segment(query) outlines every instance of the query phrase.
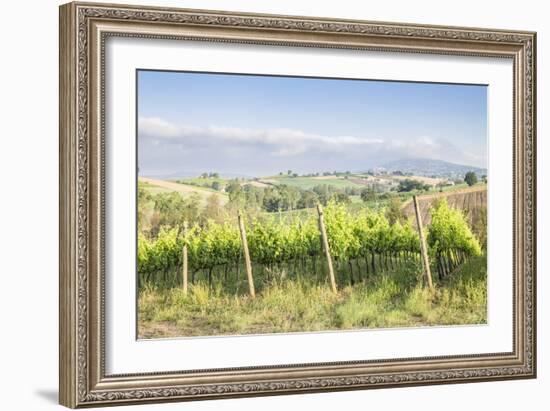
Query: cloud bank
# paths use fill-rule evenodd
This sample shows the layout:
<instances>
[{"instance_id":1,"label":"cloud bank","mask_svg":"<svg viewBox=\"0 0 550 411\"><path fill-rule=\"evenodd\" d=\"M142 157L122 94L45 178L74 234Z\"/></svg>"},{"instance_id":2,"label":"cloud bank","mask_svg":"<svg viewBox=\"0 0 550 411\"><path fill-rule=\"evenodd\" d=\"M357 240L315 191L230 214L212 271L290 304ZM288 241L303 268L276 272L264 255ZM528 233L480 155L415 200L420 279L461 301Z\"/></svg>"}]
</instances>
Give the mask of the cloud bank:
<instances>
[{"instance_id":1,"label":"cloud bank","mask_svg":"<svg viewBox=\"0 0 550 411\"><path fill-rule=\"evenodd\" d=\"M389 138L373 138L345 135L336 136L315 134L300 130L283 128L269 129L253 129L212 125L203 127L186 124L176 124L157 117L145 117L138 120L138 147L140 175L151 175L196 173L211 170L229 174L253 176L269 175L289 168L301 173L329 170L340 170L361 171L385 162L405 158L429 158L486 167L486 153L470 153L444 138L421 136L407 139Z\"/></svg>"},{"instance_id":2,"label":"cloud bank","mask_svg":"<svg viewBox=\"0 0 550 411\"><path fill-rule=\"evenodd\" d=\"M140 118L139 123L139 137L154 139L159 143L172 144L184 144L192 146L199 145L243 145L264 147L271 155L292 156L304 153L309 150L344 151L351 147L359 148L380 145L385 141L381 139L358 138L353 136L325 136L307 133L303 131L283 128L263 130L217 126L200 127L185 125L176 125L159 118Z\"/></svg>"}]
</instances>

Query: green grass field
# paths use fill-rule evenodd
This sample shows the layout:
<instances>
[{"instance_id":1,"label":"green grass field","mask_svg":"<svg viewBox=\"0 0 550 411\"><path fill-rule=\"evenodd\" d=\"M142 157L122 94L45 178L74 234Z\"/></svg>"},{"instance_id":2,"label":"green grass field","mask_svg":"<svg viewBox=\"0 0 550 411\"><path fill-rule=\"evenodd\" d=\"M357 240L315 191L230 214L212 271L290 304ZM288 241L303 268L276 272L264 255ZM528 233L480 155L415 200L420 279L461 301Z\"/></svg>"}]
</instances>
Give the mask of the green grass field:
<instances>
[{"instance_id":1,"label":"green grass field","mask_svg":"<svg viewBox=\"0 0 550 411\"><path fill-rule=\"evenodd\" d=\"M343 287L334 295L326 283L298 279L275 281L261 289L254 300L246 295L227 291L218 283L211 288L201 281L191 286L187 296L179 288L161 289L150 286L143 287L139 295L139 338L276 333L394 327L409 327L468 324L484 324L487 320L487 285L486 256L473 258L460 267L449 277L441 282L435 279L435 289L431 291L420 284L418 263L412 263L401 268L371 276L355 284Z\"/></svg>"},{"instance_id":2,"label":"green grass field","mask_svg":"<svg viewBox=\"0 0 550 411\"><path fill-rule=\"evenodd\" d=\"M353 187L365 187L353 182L348 179L333 177L328 178L306 177L299 177L277 176L265 178L266 181L272 182L276 184L284 184L290 186L296 187L307 190L312 188L316 186L325 184L334 186L338 188ZM264 179L259 179L261 181Z\"/></svg>"},{"instance_id":3,"label":"green grass field","mask_svg":"<svg viewBox=\"0 0 550 411\"><path fill-rule=\"evenodd\" d=\"M203 186L210 186L213 184L212 183L216 182L223 186L229 183L230 181L229 179L219 178L206 178L195 177L191 178L184 178L173 180L173 181L185 184Z\"/></svg>"}]
</instances>

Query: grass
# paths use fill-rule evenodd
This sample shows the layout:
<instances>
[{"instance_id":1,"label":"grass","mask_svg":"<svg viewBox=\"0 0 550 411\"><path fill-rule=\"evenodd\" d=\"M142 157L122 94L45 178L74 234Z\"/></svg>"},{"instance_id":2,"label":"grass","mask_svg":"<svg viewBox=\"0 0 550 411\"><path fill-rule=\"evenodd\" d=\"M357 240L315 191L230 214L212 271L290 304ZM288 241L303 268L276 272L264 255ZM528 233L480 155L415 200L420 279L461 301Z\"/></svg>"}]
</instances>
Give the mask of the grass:
<instances>
[{"instance_id":1,"label":"grass","mask_svg":"<svg viewBox=\"0 0 550 411\"><path fill-rule=\"evenodd\" d=\"M200 178L187 178L171 180L176 183L188 185L195 187L198 187L205 190L215 192L220 192L212 188L212 183L217 182L222 187L228 184L231 180L219 178Z\"/></svg>"},{"instance_id":2,"label":"grass","mask_svg":"<svg viewBox=\"0 0 550 411\"><path fill-rule=\"evenodd\" d=\"M152 194L155 195L161 193L169 193L174 191L166 188L155 186L151 184L143 184L142 188L143 187L147 190ZM186 196L183 193L179 193L184 197Z\"/></svg>"},{"instance_id":3,"label":"grass","mask_svg":"<svg viewBox=\"0 0 550 411\"><path fill-rule=\"evenodd\" d=\"M191 286L186 296L180 288L162 290L149 285L144 287L139 296L139 338L276 333L371 328L403 327L472 324L486 324L487 303L486 257L478 257L467 262L447 279L436 283L435 289L431 291L422 286L417 265L412 264L397 270L368 277L355 285L340 286L338 293L333 294L327 284L301 279L275 281L259 290L255 300L246 295L237 295L225 291L219 283L210 288L201 281Z\"/></svg>"},{"instance_id":4,"label":"grass","mask_svg":"<svg viewBox=\"0 0 550 411\"><path fill-rule=\"evenodd\" d=\"M215 190L211 188L181 183L183 182L170 181L168 182L189 188L187 191L179 191L171 188L161 187L149 182L138 181L139 187L147 190L150 194L155 195L161 193L168 193L175 192L179 194L182 198L186 199L194 195L198 195L202 205L204 206L208 197L214 194L220 198L223 204L228 201L228 196L226 193Z\"/></svg>"},{"instance_id":5,"label":"grass","mask_svg":"<svg viewBox=\"0 0 550 411\"><path fill-rule=\"evenodd\" d=\"M313 187L321 185L331 185L338 188L353 187L351 188L364 187L361 185L355 183L348 179L335 177L333 178L299 177L277 176L275 177L269 177L267 180L275 182L277 184L284 184L290 186L297 187L306 190L312 189Z\"/></svg>"}]
</instances>

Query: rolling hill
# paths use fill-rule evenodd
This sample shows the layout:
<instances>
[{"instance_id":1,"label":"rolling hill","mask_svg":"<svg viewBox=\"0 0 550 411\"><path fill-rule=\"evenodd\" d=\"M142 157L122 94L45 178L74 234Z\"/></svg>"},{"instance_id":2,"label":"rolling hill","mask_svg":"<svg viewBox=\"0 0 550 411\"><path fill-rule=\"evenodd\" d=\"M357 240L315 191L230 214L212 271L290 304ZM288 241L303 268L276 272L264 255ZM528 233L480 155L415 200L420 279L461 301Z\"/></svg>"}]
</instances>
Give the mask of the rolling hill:
<instances>
[{"instance_id":1,"label":"rolling hill","mask_svg":"<svg viewBox=\"0 0 550 411\"><path fill-rule=\"evenodd\" d=\"M187 197L194 193L198 195L203 203L205 203L207 198L212 195L218 196L221 204L226 204L228 201L228 195L217 191L201 187L173 182L174 181L161 180L143 177L139 177L139 181L148 185L152 191L166 191L164 192L174 191L180 193L182 196Z\"/></svg>"},{"instance_id":2,"label":"rolling hill","mask_svg":"<svg viewBox=\"0 0 550 411\"><path fill-rule=\"evenodd\" d=\"M387 163L375 170L391 172L400 171L407 174L430 177L435 176L435 177L456 178L463 178L468 171L473 171L480 177L487 174L487 169L478 167L451 163L446 161L429 159L402 159Z\"/></svg>"}]
</instances>

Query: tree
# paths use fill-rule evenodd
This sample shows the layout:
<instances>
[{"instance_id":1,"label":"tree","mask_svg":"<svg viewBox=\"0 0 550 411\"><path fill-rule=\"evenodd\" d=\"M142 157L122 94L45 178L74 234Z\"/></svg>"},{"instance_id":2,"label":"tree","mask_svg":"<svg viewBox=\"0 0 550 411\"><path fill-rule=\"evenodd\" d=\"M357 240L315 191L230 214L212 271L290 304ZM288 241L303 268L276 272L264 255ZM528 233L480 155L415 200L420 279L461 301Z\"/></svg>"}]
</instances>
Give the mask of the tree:
<instances>
[{"instance_id":1,"label":"tree","mask_svg":"<svg viewBox=\"0 0 550 411\"><path fill-rule=\"evenodd\" d=\"M286 211L287 210L291 210L295 209L298 201L300 197L299 189L295 187L283 185L280 185L276 187L281 197L282 203L282 209Z\"/></svg>"},{"instance_id":2,"label":"tree","mask_svg":"<svg viewBox=\"0 0 550 411\"><path fill-rule=\"evenodd\" d=\"M216 194L211 194L206 200L206 204L204 209L201 215L201 221L206 222L209 220L213 220L221 224L223 221L222 209L219 196Z\"/></svg>"},{"instance_id":3,"label":"tree","mask_svg":"<svg viewBox=\"0 0 550 411\"><path fill-rule=\"evenodd\" d=\"M184 221L192 221L196 220L199 212L200 199L196 193L185 199L177 192L170 192L168 193L159 193L154 198L154 210L158 215L158 227L152 227L152 234L155 235L157 230L162 226L166 226L170 228L176 228L181 226Z\"/></svg>"},{"instance_id":4,"label":"tree","mask_svg":"<svg viewBox=\"0 0 550 411\"><path fill-rule=\"evenodd\" d=\"M145 225L147 218L146 219L147 213L147 209L148 203L152 200L152 196L148 190L140 184L138 186L137 216L138 233L145 231Z\"/></svg>"},{"instance_id":5,"label":"tree","mask_svg":"<svg viewBox=\"0 0 550 411\"><path fill-rule=\"evenodd\" d=\"M374 201L376 198L376 193L374 189L375 188L371 186L362 190L360 196L363 202L367 202Z\"/></svg>"},{"instance_id":6,"label":"tree","mask_svg":"<svg viewBox=\"0 0 550 411\"><path fill-rule=\"evenodd\" d=\"M321 204L326 205L329 200L334 192L335 192L335 187L331 185L325 184L320 184L322 185L313 186L312 191L318 195L319 201Z\"/></svg>"},{"instance_id":7,"label":"tree","mask_svg":"<svg viewBox=\"0 0 550 411\"><path fill-rule=\"evenodd\" d=\"M220 190L220 183L219 181L216 181L212 182L212 186L211 184L212 189L216 190Z\"/></svg>"},{"instance_id":8,"label":"tree","mask_svg":"<svg viewBox=\"0 0 550 411\"><path fill-rule=\"evenodd\" d=\"M282 199L280 194L278 190L274 187L269 187L264 190L263 203L263 207L266 211L271 212L276 212L282 209Z\"/></svg>"},{"instance_id":9,"label":"tree","mask_svg":"<svg viewBox=\"0 0 550 411\"><path fill-rule=\"evenodd\" d=\"M242 196L242 188L238 180L233 180L227 185L226 190L229 195L229 201L232 202L239 202Z\"/></svg>"},{"instance_id":10,"label":"tree","mask_svg":"<svg viewBox=\"0 0 550 411\"><path fill-rule=\"evenodd\" d=\"M386 217L391 225L398 223L402 224L406 222L407 218L403 210L401 201L399 197L396 196L391 198L391 199L386 210Z\"/></svg>"},{"instance_id":11,"label":"tree","mask_svg":"<svg viewBox=\"0 0 550 411\"><path fill-rule=\"evenodd\" d=\"M332 195L332 199L337 203L346 204L350 204L351 202L351 200L348 195L343 192L337 192Z\"/></svg>"},{"instance_id":12,"label":"tree","mask_svg":"<svg viewBox=\"0 0 550 411\"><path fill-rule=\"evenodd\" d=\"M414 190L428 190L429 186L424 184L420 181L408 178L400 181L397 190L399 192L408 192Z\"/></svg>"},{"instance_id":13,"label":"tree","mask_svg":"<svg viewBox=\"0 0 550 411\"><path fill-rule=\"evenodd\" d=\"M470 171L466 173L464 180L468 185L468 186L472 186L478 182L477 175L472 171Z\"/></svg>"},{"instance_id":14,"label":"tree","mask_svg":"<svg viewBox=\"0 0 550 411\"><path fill-rule=\"evenodd\" d=\"M264 195L264 189L255 187L249 184L244 186L243 190L245 194L246 204L247 208L261 208L263 203Z\"/></svg>"},{"instance_id":15,"label":"tree","mask_svg":"<svg viewBox=\"0 0 550 411\"><path fill-rule=\"evenodd\" d=\"M350 186L347 186L343 188L343 190L347 195L352 196L356 196L361 194L361 190L359 188Z\"/></svg>"},{"instance_id":16,"label":"tree","mask_svg":"<svg viewBox=\"0 0 550 411\"><path fill-rule=\"evenodd\" d=\"M305 208L310 208L315 207L319 199L317 194L313 192L308 190L303 190L305 191L302 191L301 197L298 202L297 207L302 209Z\"/></svg>"},{"instance_id":17,"label":"tree","mask_svg":"<svg viewBox=\"0 0 550 411\"><path fill-rule=\"evenodd\" d=\"M287 170L287 175L289 175L289 177L292 173L292 170L288 169L290 170Z\"/></svg>"}]
</instances>

